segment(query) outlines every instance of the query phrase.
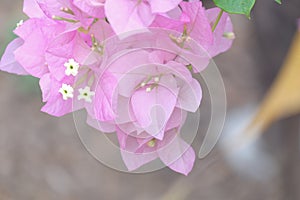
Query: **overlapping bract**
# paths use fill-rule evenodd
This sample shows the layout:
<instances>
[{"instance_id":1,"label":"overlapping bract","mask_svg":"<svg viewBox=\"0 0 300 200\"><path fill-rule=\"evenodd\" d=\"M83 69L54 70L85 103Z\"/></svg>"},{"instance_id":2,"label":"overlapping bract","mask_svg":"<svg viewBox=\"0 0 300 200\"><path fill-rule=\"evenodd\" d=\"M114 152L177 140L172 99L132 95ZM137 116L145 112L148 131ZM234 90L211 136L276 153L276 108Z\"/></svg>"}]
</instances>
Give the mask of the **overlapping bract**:
<instances>
[{"instance_id":1,"label":"overlapping bract","mask_svg":"<svg viewBox=\"0 0 300 200\"><path fill-rule=\"evenodd\" d=\"M188 112L195 112L200 105L202 94L200 85L191 75L200 72L207 66L210 59L214 56L229 49L232 43L233 36L231 21L227 14L223 14L216 29L211 31L219 12L218 8L206 10L199 1L185 2L178 0L166 0L162 2L157 0L24 0L24 11L30 18L17 27L14 32L19 37L9 44L2 58L0 67L2 71L23 75L29 74L40 79L40 84L45 104L42 111L54 116L61 116L79 109L85 108L88 113L88 124L104 132L116 132L118 137L123 159L129 170L134 170L151 161L158 158L173 170L186 175L191 171L195 158L195 153L188 143L183 140L181 136L180 130L184 123Z\"/></svg>"}]
</instances>

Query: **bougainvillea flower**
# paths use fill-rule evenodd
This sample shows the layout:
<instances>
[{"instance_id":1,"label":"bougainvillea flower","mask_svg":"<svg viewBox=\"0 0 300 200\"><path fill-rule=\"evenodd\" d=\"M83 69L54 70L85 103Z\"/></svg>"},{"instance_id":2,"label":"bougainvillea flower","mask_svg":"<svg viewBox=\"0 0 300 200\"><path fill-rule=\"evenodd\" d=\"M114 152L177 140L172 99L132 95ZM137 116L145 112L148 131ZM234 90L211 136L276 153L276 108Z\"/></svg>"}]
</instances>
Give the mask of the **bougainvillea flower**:
<instances>
[{"instance_id":1,"label":"bougainvillea flower","mask_svg":"<svg viewBox=\"0 0 300 200\"><path fill-rule=\"evenodd\" d=\"M127 126L125 129L132 130L144 131L156 138L161 140L164 136L164 132L168 121L175 108L180 108L188 111L195 112L200 105L201 97L201 89L198 82L192 78L187 68L183 65L174 61L170 61L163 66L157 58L154 64L151 59L152 55L148 51L141 50L139 51L130 51L122 55L113 61L108 67L105 74L101 76L96 87L96 93L95 98L97 99L94 103L94 113L89 113L100 121L109 121L114 120L115 124L127 124L121 127ZM124 103L119 104L120 100Z\"/></svg>"},{"instance_id":2,"label":"bougainvillea flower","mask_svg":"<svg viewBox=\"0 0 300 200\"><path fill-rule=\"evenodd\" d=\"M69 90L66 88L70 88L73 83L74 79L73 77L67 78L66 79L62 81L58 81L49 73L46 74L41 77L40 82L40 86L42 91L43 97L43 102L47 103L43 106L42 111L54 116L60 116L64 115L73 111L71 94L73 96L74 96L73 92ZM60 89L66 90L66 96L60 92L62 90ZM69 93L72 92L72 94Z\"/></svg>"},{"instance_id":3,"label":"bougainvillea flower","mask_svg":"<svg viewBox=\"0 0 300 200\"><path fill-rule=\"evenodd\" d=\"M184 28L186 33L186 37L189 37L196 41L201 46L205 49L206 49L212 44L213 40L212 28L207 18L205 13L205 9L202 5L202 1L195 1L191 2L181 2L180 5L181 8L183 13L181 19L185 21L190 20L186 23L184 23Z\"/></svg>"},{"instance_id":4,"label":"bougainvillea flower","mask_svg":"<svg viewBox=\"0 0 300 200\"><path fill-rule=\"evenodd\" d=\"M121 149L121 154L124 161L128 169L132 171L136 169L149 162L158 158L167 166L173 170L186 175L192 170L195 159L195 154L193 149L182 139L178 133L179 127L170 130L166 132L164 140L158 140L154 138L139 139L126 134L121 129L117 129L117 133Z\"/></svg>"},{"instance_id":5,"label":"bougainvillea flower","mask_svg":"<svg viewBox=\"0 0 300 200\"><path fill-rule=\"evenodd\" d=\"M212 46L211 44L208 49L209 55L213 57L228 50L231 46L235 37L233 30L233 26L230 18L228 14L227 13L223 13L222 18L221 16L220 20L213 33L213 41ZM209 21L212 24L216 21L217 17L221 10L217 8L213 8L211 9L206 10L206 14Z\"/></svg>"},{"instance_id":6,"label":"bougainvillea flower","mask_svg":"<svg viewBox=\"0 0 300 200\"><path fill-rule=\"evenodd\" d=\"M188 133L181 132L184 123L188 112L196 112L200 105L202 94L200 83L191 75L205 69L212 57L230 49L234 36L230 19L227 14L223 14L221 18L217 20L220 10L214 9L205 10L200 1L161 0L24 0L24 12L30 19L18 23L14 32L18 37L7 46L0 63L0 70L21 75L31 75L40 79L39 83L42 93L42 100L45 104L41 110L51 115L59 117L77 110L86 108L88 114L87 119L88 124L105 133L116 132L120 147L122 157L129 171L136 169L155 159L159 159L167 166L177 172L187 175L192 169L195 159L194 151L184 138ZM220 22L215 28L216 21Z\"/></svg>"}]
</instances>

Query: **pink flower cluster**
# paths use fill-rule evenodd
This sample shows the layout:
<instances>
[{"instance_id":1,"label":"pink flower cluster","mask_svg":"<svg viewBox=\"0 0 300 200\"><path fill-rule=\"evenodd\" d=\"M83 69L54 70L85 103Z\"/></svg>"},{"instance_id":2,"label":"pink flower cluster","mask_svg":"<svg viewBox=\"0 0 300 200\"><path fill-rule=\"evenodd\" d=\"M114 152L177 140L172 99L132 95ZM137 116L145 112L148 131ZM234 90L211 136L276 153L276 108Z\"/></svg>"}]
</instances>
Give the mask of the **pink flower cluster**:
<instances>
[{"instance_id":1,"label":"pink flower cluster","mask_svg":"<svg viewBox=\"0 0 300 200\"><path fill-rule=\"evenodd\" d=\"M173 170L186 175L191 171L195 160L194 150L180 137L180 130L184 123L188 112L195 112L199 107L202 95L201 88L197 80L192 77L192 73L198 73L205 69L211 58L229 49L234 38L231 21L227 14L219 15L220 10L216 8L206 10L200 1L187 2L178 0L24 0L24 11L30 19L20 22L14 32L18 37L9 44L1 60L0 70L21 75L31 75L40 79L40 85L44 104L42 111L54 116L61 116L79 109L86 109L88 114L88 124L104 132L116 132L118 138L123 160L130 171L135 169L157 158Z\"/></svg>"}]
</instances>

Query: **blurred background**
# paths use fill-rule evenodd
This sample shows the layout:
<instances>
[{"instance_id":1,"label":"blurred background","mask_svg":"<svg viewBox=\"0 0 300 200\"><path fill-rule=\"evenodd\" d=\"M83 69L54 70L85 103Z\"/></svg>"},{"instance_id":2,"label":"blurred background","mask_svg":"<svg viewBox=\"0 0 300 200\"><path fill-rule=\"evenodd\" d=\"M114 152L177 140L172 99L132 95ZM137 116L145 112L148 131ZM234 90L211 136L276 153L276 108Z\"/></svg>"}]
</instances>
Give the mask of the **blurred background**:
<instances>
[{"instance_id":1,"label":"blurred background","mask_svg":"<svg viewBox=\"0 0 300 200\"><path fill-rule=\"evenodd\" d=\"M253 11L251 21L243 16L232 15L236 38L232 50L214 59L224 79L227 96L228 108L226 123L220 141L211 153L204 159L196 161L193 171L186 177L178 174L166 168L158 171L146 174L131 174L123 173L107 168L92 157L85 149L77 135L72 116L68 115L61 118L52 117L39 111L42 105L38 81L30 77L22 77L0 72L0 200L9 200L60 199L64 200L101 199L148 200L152 199L173 200L195 200L199 199L212 200L255 200L259 199L270 200L300 200L300 154L299 150L300 142L300 117L296 115L274 122L255 142L236 152L228 154L224 149L224 142L234 134L239 127L246 123L254 113L257 107L271 85L284 61L297 29L297 18L300 18L300 0L283 1L283 5L278 5L273 0L268 1L258 1ZM26 18L22 13L22 0L0 0L0 56L4 51L6 45L15 37L12 32L17 22ZM209 104L206 96L201 107L202 112L199 132L194 144L197 152L204 137L206 118L209 118ZM211 1L205 1L206 6L211 6Z\"/></svg>"}]
</instances>

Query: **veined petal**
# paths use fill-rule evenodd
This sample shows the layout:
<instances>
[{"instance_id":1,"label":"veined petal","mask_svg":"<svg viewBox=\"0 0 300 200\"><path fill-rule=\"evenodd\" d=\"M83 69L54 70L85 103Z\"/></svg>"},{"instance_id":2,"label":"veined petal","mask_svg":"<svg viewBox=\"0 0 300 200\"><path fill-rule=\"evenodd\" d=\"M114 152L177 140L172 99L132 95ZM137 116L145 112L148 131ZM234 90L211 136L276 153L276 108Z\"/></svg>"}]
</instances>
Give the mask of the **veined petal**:
<instances>
[{"instance_id":1,"label":"veined petal","mask_svg":"<svg viewBox=\"0 0 300 200\"><path fill-rule=\"evenodd\" d=\"M233 26L230 18L228 14L224 12L213 34L214 38L213 45L210 46L208 50L210 55L213 57L221 53L226 51L232 46L233 40L235 38L228 38L224 37L224 34L229 33L233 34ZM208 18L211 23L214 23L221 9L217 8L214 8L206 10L206 14Z\"/></svg>"},{"instance_id":2,"label":"veined petal","mask_svg":"<svg viewBox=\"0 0 300 200\"><path fill-rule=\"evenodd\" d=\"M94 108L94 112L93 114L96 119L102 121L107 121L114 120L116 116L114 111L113 108L113 95L114 97L116 91L117 81L113 75L107 72L101 76L95 91L95 97L93 102Z\"/></svg>"},{"instance_id":3,"label":"veined petal","mask_svg":"<svg viewBox=\"0 0 300 200\"><path fill-rule=\"evenodd\" d=\"M143 13L147 18L147 19L142 18L140 14L143 12L139 13L139 6L137 2L138 1L118 0L107 0L105 4L105 12L108 19L110 23L116 34L132 31L145 28L146 27L151 24L154 18L155 17L149 18L149 16L148 11ZM145 11L146 8L141 8ZM149 12L151 12L150 10L149 8Z\"/></svg>"},{"instance_id":4,"label":"veined petal","mask_svg":"<svg viewBox=\"0 0 300 200\"><path fill-rule=\"evenodd\" d=\"M28 75L28 73L16 60L14 55L14 51L20 47L22 45L24 41L22 39L18 38L16 38L8 45L1 59L0 64L0 70L20 75Z\"/></svg>"},{"instance_id":5,"label":"veined petal","mask_svg":"<svg viewBox=\"0 0 300 200\"><path fill-rule=\"evenodd\" d=\"M23 10L26 15L31 18L41 18L45 17L45 15L41 9L38 3L37 4L37 0L24 0Z\"/></svg>"},{"instance_id":6,"label":"veined petal","mask_svg":"<svg viewBox=\"0 0 300 200\"><path fill-rule=\"evenodd\" d=\"M183 0L163 0L165 1L157 0L153 0L149 1L149 2L151 6L151 9L153 13L164 13L169 11L173 9L178 6L178 4Z\"/></svg>"},{"instance_id":7,"label":"veined petal","mask_svg":"<svg viewBox=\"0 0 300 200\"><path fill-rule=\"evenodd\" d=\"M167 138L159 143L159 148L158 152L159 156L163 163L173 170L182 174L187 175L192 169L194 164L195 158L195 153L193 149L183 140L180 137L176 130L171 130L165 134Z\"/></svg>"}]
</instances>

